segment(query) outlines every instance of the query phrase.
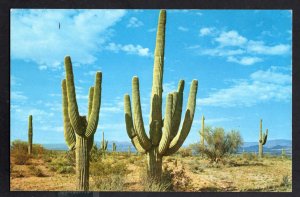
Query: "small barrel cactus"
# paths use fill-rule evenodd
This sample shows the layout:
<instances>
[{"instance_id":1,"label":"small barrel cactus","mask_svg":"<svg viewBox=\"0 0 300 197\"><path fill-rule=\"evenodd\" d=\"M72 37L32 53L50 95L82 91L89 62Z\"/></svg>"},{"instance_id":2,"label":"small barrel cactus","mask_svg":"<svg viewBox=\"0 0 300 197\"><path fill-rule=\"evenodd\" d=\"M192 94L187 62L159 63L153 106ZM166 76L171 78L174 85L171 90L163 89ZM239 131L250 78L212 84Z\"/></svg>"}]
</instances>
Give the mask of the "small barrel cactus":
<instances>
[{"instance_id":1,"label":"small barrel cactus","mask_svg":"<svg viewBox=\"0 0 300 197\"><path fill-rule=\"evenodd\" d=\"M89 187L89 162L90 152L93 145L94 139L94 135L96 131L98 123L101 101L101 94L102 72L96 72L95 86L90 88L89 92L88 111L88 116L80 116L76 99L76 96L71 58L68 55L65 59L65 63L66 79L62 80L63 109L64 131L65 140L70 150L75 150L76 164L76 170L77 190L84 191L88 191Z\"/></svg>"}]
</instances>

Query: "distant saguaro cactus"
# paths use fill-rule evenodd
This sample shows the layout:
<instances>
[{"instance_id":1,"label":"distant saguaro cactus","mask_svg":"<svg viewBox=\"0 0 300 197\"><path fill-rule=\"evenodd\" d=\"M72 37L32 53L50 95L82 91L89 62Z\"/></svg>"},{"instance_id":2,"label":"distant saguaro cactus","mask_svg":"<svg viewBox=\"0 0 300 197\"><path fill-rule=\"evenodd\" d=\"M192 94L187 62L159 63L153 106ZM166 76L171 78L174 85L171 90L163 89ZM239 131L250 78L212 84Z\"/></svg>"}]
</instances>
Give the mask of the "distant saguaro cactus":
<instances>
[{"instance_id":1,"label":"distant saguaro cactus","mask_svg":"<svg viewBox=\"0 0 300 197\"><path fill-rule=\"evenodd\" d=\"M32 140L33 134L32 119L32 115L29 115L28 130L28 154L31 155L32 153Z\"/></svg>"},{"instance_id":2,"label":"distant saguaro cactus","mask_svg":"<svg viewBox=\"0 0 300 197\"><path fill-rule=\"evenodd\" d=\"M115 142L113 142L112 147L112 151L115 152L117 151L117 146Z\"/></svg>"},{"instance_id":3,"label":"distant saguaro cactus","mask_svg":"<svg viewBox=\"0 0 300 197\"><path fill-rule=\"evenodd\" d=\"M263 134L262 129L262 118L260 121L260 125L259 140L259 155L258 155L261 159L263 156L263 145L265 145L267 141L268 133L268 129L266 129L266 133Z\"/></svg>"},{"instance_id":4,"label":"distant saguaro cactus","mask_svg":"<svg viewBox=\"0 0 300 197\"><path fill-rule=\"evenodd\" d=\"M205 118L203 114L202 116L202 122L200 134L200 145L203 149L204 145L204 132L205 124L204 126L205 122Z\"/></svg>"},{"instance_id":5,"label":"distant saguaro cactus","mask_svg":"<svg viewBox=\"0 0 300 197\"><path fill-rule=\"evenodd\" d=\"M103 130L102 135L101 150L104 157L105 155L105 153L107 149L108 143L108 142L109 141L105 140L104 136L104 132Z\"/></svg>"},{"instance_id":6,"label":"distant saguaro cactus","mask_svg":"<svg viewBox=\"0 0 300 197\"><path fill-rule=\"evenodd\" d=\"M102 72L96 72L95 82L95 86L90 88L89 92L88 111L88 116L80 116L76 99L76 96L71 58L68 55L65 59L65 63L66 77L62 82L63 107L64 129L64 134L66 142L70 150L75 149L76 161L76 168L77 190L88 191L89 187L89 163L90 151L93 145L94 137L98 124L101 101L101 94Z\"/></svg>"},{"instance_id":7,"label":"distant saguaro cactus","mask_svg":"<svg viewBox=\"0 0 300 197\"><path fill-rule=\"evenodd\" d=\"M127 93L124 97L124 106L126 127L128 135L136 149L141 153L146 153L148 162L147 165L148 176L157 180L161 179L162 169L162 157L168 155L175 153L181 146L189 133L193 120L194 116L196 101L197 88L198 84L197 80L192 81L187 107L183 124L181 130L178 132L180 124L181 118L183 98L184 80L179 80L178 90L172 93L168 94L166 104L165 119L162 118L162 91L164 57L166 10L162 10L160 13L157 31L155 52L154 59L153 79L152 88L151 103L149 127L150 127L150 139L146 134L143 121L140 99L139 84L139 79L135 76L132 81L132 98L133 112L134 116L132 117L130 97Z\"/></svg>"}]
</instances>

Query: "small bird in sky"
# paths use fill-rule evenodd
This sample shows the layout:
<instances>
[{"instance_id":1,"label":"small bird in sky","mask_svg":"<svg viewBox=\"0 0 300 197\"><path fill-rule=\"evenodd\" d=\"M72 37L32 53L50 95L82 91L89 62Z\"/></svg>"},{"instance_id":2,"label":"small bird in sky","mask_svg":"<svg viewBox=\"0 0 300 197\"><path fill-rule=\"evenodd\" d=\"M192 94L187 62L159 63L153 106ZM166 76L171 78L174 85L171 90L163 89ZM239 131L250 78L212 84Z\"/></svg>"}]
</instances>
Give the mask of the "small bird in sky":
<instances>
[{"instance_id":1,"label":"small bird in sky","mask_svg":"<svg viewBox=\"0 0 300 197\"><path fill-rule=\"evenodd\" d=\"M60 30L60 21L59 23L59 26L58 26Z\"/></svg>"}]
</instances>

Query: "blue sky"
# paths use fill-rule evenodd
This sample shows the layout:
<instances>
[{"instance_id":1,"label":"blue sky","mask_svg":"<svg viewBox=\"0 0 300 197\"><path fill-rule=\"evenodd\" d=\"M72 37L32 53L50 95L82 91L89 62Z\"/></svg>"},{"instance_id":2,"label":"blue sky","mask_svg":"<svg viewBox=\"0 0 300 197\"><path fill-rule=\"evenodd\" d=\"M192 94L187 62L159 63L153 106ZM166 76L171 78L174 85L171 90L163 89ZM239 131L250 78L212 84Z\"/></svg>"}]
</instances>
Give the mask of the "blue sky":
<instances>
[{"instance_id":1,"label":"blue sky","mask_svg":"<svg viewBox=\"0 0 300 197\"><path fill-rule=\"evenodd\" d=\"M140 80L141 101L145 128L148 129L150 97L152 82L153 56L155 44L156 29L159 10L30 10L12 9L11 17L11 140L18 139L27 140L28 115L33 114L34 143L64 143L61 100L61 82L64 77L63 61L66 55L70 55L72 59L79 110L81 115L87 114L88 93L89 87L93 85L96 71L103 71L102 98L99 123L95 137L95 141L100 141L102 130L109 141L130 141L125 129L123 106L123 97L125 93L131 93L131 80L136 74ZM240 131L245 141L258 141L259 119L263 118L263 129L269 128L269 139L292 139L292 87L291 77L292 69L291 53L292 35L292 14L289 10L167 10L164 80L164 100L167 93L175 90L180 79L185 79L184 103L183 110L185 110L190 83L193 79L199 79L196 111L192 128L186 140L185 145L199 141L199 132L202 113L206 118L206 125L223 127L227 130L236 129ZM57 28L60 22L61 28Z\"/></svg>"}]
</instances>

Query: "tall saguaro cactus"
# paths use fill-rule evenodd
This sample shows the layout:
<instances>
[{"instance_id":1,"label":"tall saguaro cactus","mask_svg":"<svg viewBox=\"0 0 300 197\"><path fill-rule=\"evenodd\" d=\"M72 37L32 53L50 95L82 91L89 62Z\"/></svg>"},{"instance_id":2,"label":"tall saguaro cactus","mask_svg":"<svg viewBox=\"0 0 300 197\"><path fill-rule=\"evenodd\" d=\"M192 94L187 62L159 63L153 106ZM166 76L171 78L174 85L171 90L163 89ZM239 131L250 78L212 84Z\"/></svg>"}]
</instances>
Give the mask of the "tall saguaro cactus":
<instances>
[{"instance_id":1,"label":"tall saguaro cactus","mask_svg":"<svg viewBox=\"0 0 300 197\"><path fill-rule=\"evenodd\" d=\"M32 153L32 138L33 134L32 119L32 115L29 115L28 130L28 154L31 155Z\"/></svg>"},{"instance_id":2,"label":"tall saguaro cactus","mask_svg":"<svg viewBox=\"0 0 300 197\"><path fill-rule=\"evenodd\" d=\"M80 116L76 99L76 96L71 58L67 56L64 61L66 73L66 78L62 82L63 108L64 130L64 134L66 142L70 150L75 149L76 164L76 168L77 190L84 191L88 191L89 187L89 163L90 151L93 145L94 137L98 124L101 101L101 94L102 72L96 72L95 82L95 86L90 88L89 92L88 111L88 116Z\"/></svg>"},{"instance_id":3,"label":"tall saguaro cactus","mask_svg":"<svg viewBox=\"0 0 300 197\"><path fill-rule=\"evenodd\" d=\"M268 131L268 129L266 129L266 133L263 134L262 129L262 118L260 121L260 125L259 140L259 157L262 158L263 156L263 144L264 146L267 141Z\"/></svg>"},{"instance_id":4,"label":"tall saguaro cactus","mask_svg":"<svg viewBox=\"0 0 300 197\"><path fill-rule=\"evenodd\" d=\"M205 123L205 118L203 114L202 117L202 124L200 134L200 138L201 136L200 141L200 145L203 149L204 145L204 130L205 126L204 123L205 125L204 121Z\"/></svg>"},{"instance_id":5,"label":"tall saguaro cactus","mask_svg":"<svg viewBox=\"0 0 300 197\"><path fill-rule=\"evenodd\" d=\"M117 146L115 142L113 142L112 147L112 152L116 152L117 150Z\"/></svg>"},{"instance_id":6,"label":"tall saguaro cactus","mask_svg":"<svg viewBox=\"0 0 300 197\"><path fill-rule=\"evenodd\" d=\"M132 84L132 92L133 118L132 115L130 97L128 94L124 96L124 106L126 127L128 135L138 152L142 153L146 153L147 157L148 176L157 180L160 179L162 171L162 157L168 155L175 153L181 146L186 138L190 130L194 116L197 90L198 83L197 80L193 80L190 90L187 107L183 124L181 130L178 131L180 125L183 99L184 81L180 79L178 86L178 90L167 95L165 116L163 120L162 115L162 91L164 57L166 10L162 10L160 13L156 38L156 42L154 62L153 77L151 101L151 107L149 125L149 129L150 139L146 134L143 121L140 99L139 85L139 81L138 77L133 77Z\"/></svg>"}]
</instances>

